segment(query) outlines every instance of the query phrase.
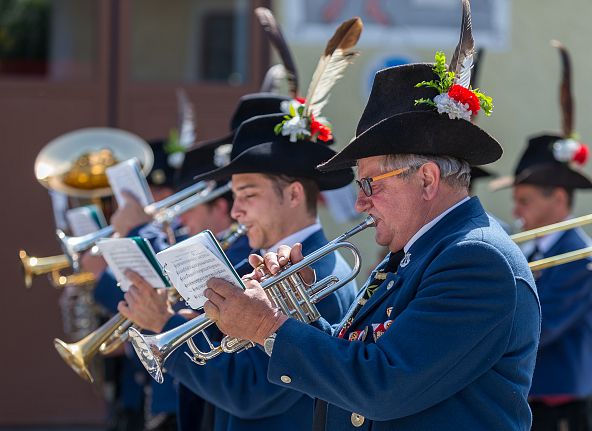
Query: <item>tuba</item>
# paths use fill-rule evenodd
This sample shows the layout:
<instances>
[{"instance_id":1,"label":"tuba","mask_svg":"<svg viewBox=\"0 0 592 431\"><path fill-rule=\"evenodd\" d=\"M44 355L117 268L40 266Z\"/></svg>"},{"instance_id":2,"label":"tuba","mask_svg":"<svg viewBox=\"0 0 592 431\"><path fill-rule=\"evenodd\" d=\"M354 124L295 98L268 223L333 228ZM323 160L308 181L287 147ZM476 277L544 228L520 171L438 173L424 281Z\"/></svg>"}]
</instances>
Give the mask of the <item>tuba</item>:
<instances>
[{"instance_id":1,"label":"tuba","mask_svg":"<svg viewBox=\"0 0 592 431\"><path fill-rule=\"evenodd\" d=\"M92 360L98 352L105 355L110 353L117 349L121 344L127 341L129 332L132 328L133 322L125 318L118 312L104 324L81 340L77 342L68 344L58 338L54 339L54 346L62 358L80 377L93 384L94 379L90 371L90 365ZM242 236L246 234L246 229L244 226L235 224L228 235L220 240L221 246L224 250L228 249L232 244ZM169 289L169 297L172 302L176 302L181 296L173 289Z\"/></svg>"},{"instance_id":2,"label":"tuba","mask_svg":"<svg viewBox=\"0 0 592 431\"><path fill-rule=\"evenodd\" d=\"M369 215L363 222L307 256L301 262L286 265L278 274L269 277L261 283L270 300L287 315L308 323L316 320L321 316L315 304L354 279L360 271L360 257L358 249L346 239L375 224L374 219ZM225 336L218 347L212 344L205 331L215 321L201 315L169 331L151 336L143 335L136 329L130 328L129 333L130 341L142 363L152 377L161 384L163 382L164 363L172 352L186 343L194 356L188 355L195 364L202 365L222 353L234 353L253 346L251 341ZM345 248L353 254L354 266L348 276L343 280L331 275L308 286L297 273L301 270L340 248ZM191 338L199 333L203 335L211 348L205 352L199 350Z\"/></svg>"}]
</instances>

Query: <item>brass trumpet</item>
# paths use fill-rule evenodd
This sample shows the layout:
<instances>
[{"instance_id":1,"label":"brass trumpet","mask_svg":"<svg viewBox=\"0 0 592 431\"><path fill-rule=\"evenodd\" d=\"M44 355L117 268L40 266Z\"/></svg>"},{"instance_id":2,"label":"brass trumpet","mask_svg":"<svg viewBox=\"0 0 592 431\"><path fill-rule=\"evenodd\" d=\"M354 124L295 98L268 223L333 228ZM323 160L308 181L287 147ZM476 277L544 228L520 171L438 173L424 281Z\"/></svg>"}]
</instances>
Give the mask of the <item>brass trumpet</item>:
<instances>
[{"instance_id":1,"label":"brass trumpet","mask_svg":"<svg viewBox=\"0 0 592 431\"><path fill-rule=\"evenodd\" d=\"M36 276L58 272L63 269L70 267L70 262L65 255L58 255L40 258L31 256L29 256L25 250L20 250L19 255L22 265L24 276L25 285L27 288L31 288L33 279Z\"/></svg>"},{"instance_id":2,"label":"brass trumpet","mask_svg":"<svg viewBox=\"0 0 592 431\"><path fill-rule=\"evenodd\" d=\"M563 231L590 224L592 224L592 214L582 216L548 225L515 234L510 237L515 243L521 243L541 237L554 232ZM592 247L588 247L546 258L528 263L532 271L536 271L586 258L592 256Z\"/></svg>"},{"instance_id":3,"label":"brass trumpet","mask_svg":"<svg viewBox=\"0 0 592 431\"><path fill-rule=\"evenodd\" d=\"M316 320L321 316L315 304L355 278L360 271L360 255L356 247L345 240L365 229L375 225L374 219L369 215L364 221L349 231L341 235L295 264L284 267L281 272L266 279L261 284L271 301L287 315L308 323ZM142 335L137 329L130 328L129 333L130 341L142 363L153 378L161 384L163 381L164 363L172 352L186 343L193 355L189 358L197 364L202 365L208 360L222 353L234 353L253 346L253 342L226 336L218 346L213 345L204 331L215 322L205 316L201 315L169 331L151 336ZM354 266L346 278L341 280L333 274L307 287L298 273L299 271L340 248L350 249L354 257ZM199 350L191 338L200 333L204 336L211 350L204 352Z\"/></svg>"},{"instance_id":4,"label":"brass trumpet","mask_svg":"<svg viewBox=\"0 0 592 431\"><path fill-rule=\"evenodd\" d=\"M64 361L82 378L91 383L94 381L89 369L91 361L98 352L105 355L110 353L117 349L123 342L127 341L129 334L128 329L132 331L133 322L123 317L120 313L116 313L114 316L101 326L78 342L68 344L58 338L54 339L54 346ZM227 236L221 239L221 246L223 250L227 249L237 240L242 236L246 234L246 227L236 224ZM169 299L173 302L179 301L180 296L173 287L169 291Z\"/></svg>"}]
</instances>

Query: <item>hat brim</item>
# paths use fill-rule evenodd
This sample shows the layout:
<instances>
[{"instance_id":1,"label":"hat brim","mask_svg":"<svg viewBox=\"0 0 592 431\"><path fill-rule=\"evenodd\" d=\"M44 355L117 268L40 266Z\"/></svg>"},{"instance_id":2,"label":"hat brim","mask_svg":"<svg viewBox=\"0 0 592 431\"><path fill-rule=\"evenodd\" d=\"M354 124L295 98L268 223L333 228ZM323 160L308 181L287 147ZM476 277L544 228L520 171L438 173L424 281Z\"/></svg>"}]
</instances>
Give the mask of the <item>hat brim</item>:
<instances>
[{"instance_id":1,"label":"hat brim","mask_svg":"<svg viewBox=\"0 0 592 431\"><path fill-rule=\"evenodd\" d=\"M326 146L310 142L301 142L290 144L283 142L267 142L249 148L238 155L227 165L195 177L194 181L207 180L220 180L230 178L233 174L252 173L263 173L308 178L316 182L321 191L340 188L352 182L354 177L353 171L349 168L335 170L329 173L322 172L315 168L317 164L336 153Z\"/></svg>"},{"instance_id":2,"label":"hat brim","mask_svg":"<svg viewBox=\"0 0 592 431\"><path fill-rule=\"evenodd\" d=\"M498 191L507 188L523 184L533 185L543 187L561 187L567 189L592 189L592 183L587 177L565 165L555 163L543 165L534 166L525 169L516 176L507 176L499 178L490 182L489 188L493 191Z\"/></svg>"},{"instance_id":3,"label":"hat brim","mask_svg":"<svg viewBox=\"0 0 592 431\"><path fill-rule=\"evenodd\" d=\"M389 117L379 122L352 140L348 146L326 162L319 165L319 169L325 172L354 166L357 160L369 157L391 154L414 154L438 156L448 156L464 160L474 166L489 164L499 159L504 152L497 141L482 129L468 121L460 119L451 120L448 116L432 111L421 111L419 112L407 112Z\"/></svg>"}]
</instances>

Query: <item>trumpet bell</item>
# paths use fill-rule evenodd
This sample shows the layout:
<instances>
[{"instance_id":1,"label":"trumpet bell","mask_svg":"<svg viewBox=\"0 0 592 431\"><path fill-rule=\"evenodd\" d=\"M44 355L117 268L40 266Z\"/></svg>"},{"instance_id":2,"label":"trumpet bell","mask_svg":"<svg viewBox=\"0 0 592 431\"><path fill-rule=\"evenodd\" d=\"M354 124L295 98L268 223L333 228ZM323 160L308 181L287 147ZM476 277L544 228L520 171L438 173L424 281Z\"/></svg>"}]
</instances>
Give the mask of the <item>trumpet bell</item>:
<instances>
[{"instance_id":1,"label":"trumpet bell","mask_svg":"<svg viewBox=\"0 0 592 431\"><path fill-rule=\"evenodd\" d=\"M80 342L68 344L61 340L56 338L54 341L54 346L58 353L62 358L70 367L73 370L83 379L93 384L94 380L87 365L88 360L85 356L80 344Z\"/></svg>"},{"instance_id":2,"label":"trumpet bell","mask_svg":"<svg viewBox=\"0 0 592 431\"><path fill-rule=\"evenodd\" d=\"M164 362L170 352L170 351L167 347L167 343L159 343L159 339L158 335L151 336L143 335L135 328L130 328L128 331L128 336L137 355L146 369L153 379L162 384L164 380L163 372L164 368Z\"/></svg>"},{"instance_id":3,"label":"trumpet bell","mask_svg":"<svg viewBox=\"0 0 592 431\"><path fill-rule=\"evenodd\" d=\"M60 136L48 143L37 156L35 163L35 174L38 181L48 189L58 191L72 197L85 198L95 198L108 196L112 194L105 173L107 167L134 157L138 158L145 176L149 173L153 164L153 153L149 145L140 137L126 131L110 128L86 128L73 131Z\"/></svg>"}]
</instances>

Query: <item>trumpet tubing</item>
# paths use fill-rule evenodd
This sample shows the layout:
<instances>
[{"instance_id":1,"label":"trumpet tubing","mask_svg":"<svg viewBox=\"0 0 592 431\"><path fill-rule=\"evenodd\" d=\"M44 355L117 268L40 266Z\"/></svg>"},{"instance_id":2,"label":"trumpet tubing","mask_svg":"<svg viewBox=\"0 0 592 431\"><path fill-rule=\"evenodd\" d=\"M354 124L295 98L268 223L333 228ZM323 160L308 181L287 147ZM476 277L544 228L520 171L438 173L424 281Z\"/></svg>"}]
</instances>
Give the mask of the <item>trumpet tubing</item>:
<instances>
[{"instance_id":1,"label":"trumpet tubing","mask_svg":"<svg viewBox=\"0 0 592 431\"><path fill-rule=\"evenodd\" d=\"M66 268L70 267L70 262L66 255L58 255L40 258L31 256L29 256L25 250L19 250L19 257L21 261L24 275L25 285L27 288L31 288L33 279L36 276L56 272Z\"/></svg>"},{"instance_id":2,"label":"trumpet tubing","mask_svg":"<svg viewBox=\"0 0 592 431\"><path fill-rule=\"evenodd\" d=\"M355 278L360 271L360 257L357 248L345 240L365 229L375 225L374 219L369 215L363 222L307 256L301 261L284 268L280 273L266 279L261 285L271 299L285 314L308 323L315 320L320 316L315 304ZM202 315L166 332L150 336L143 335L133 327L129 332L130 340L139 358L151 376L161 384L163 380L164 364L169 355L186 342L193 355L189 357L197 364L202 365L208 360L224 352L233 353L251 347L253 342L225 336L219 346L214 346L204 331L215 322ZM309 286L304 283L297 272L340 248L345 248L351 251L354 256L354 266L348 276L343 280L331 275ZM203 335L210 349L209 351L201 351L190 338L200 333Z\"/></svg>"},{"instance_id":3,"label":"trumpet tubing","mask_svg":"<svg viewBox=\"0 0 592 431\"><path fill-rule=\"evenodd\" d=\"M50 276L51 281L53 286L57 288L62 288L66 286L75 286L79 287L88 285L93 283L95 280L94 274L87 272L76 273L68 275L63 275L57 271L53 271Z\"/></svg>"}]
</instances>

